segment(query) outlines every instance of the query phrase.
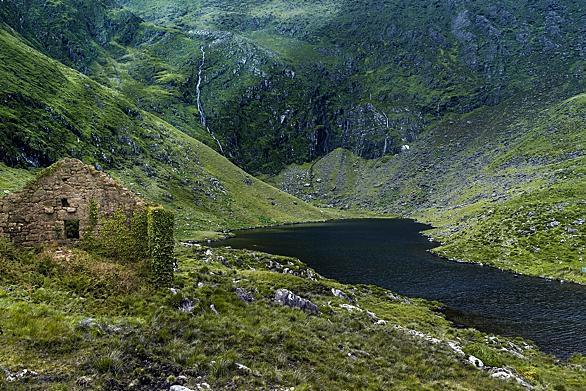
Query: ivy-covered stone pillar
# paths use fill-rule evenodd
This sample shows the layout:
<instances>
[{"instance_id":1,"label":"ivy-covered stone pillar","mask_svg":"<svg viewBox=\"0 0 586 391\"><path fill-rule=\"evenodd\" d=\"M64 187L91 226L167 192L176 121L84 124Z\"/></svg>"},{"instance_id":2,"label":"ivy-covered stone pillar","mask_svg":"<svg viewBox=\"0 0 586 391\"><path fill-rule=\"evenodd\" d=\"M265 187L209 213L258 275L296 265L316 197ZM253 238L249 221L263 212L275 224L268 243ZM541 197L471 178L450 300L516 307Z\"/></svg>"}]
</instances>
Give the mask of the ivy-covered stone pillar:
<instances>
[{"instance_id":1,"label":"ivy-covered stone pillar","mask_svg":"<svg viewBox=\"0 0 586 391\"><path fill-rule=\"evenodd\" d=\"M173 282L174 250L174 213L161 207L149 207L147 213L147 228L148 242L151 259L151 271L152 277L155 283L160 286L169 286Z\"/></svg>"}]
</instances>

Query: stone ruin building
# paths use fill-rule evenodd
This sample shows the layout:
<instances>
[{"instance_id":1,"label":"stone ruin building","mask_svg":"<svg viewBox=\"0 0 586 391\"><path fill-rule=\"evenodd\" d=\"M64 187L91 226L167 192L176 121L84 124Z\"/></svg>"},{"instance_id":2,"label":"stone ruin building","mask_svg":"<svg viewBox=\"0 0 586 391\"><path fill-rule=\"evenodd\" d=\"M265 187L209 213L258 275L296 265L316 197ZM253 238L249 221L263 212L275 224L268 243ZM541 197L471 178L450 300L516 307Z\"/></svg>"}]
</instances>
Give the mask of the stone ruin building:
<instances>
[{"instance_id":1,"label":"stone ruin building","mask_svg":"<svg viewBox=\"0 0 586 391\"><path fill-rule=\"evenodd\" d=\"M130 191L119 184L106 174L95 169L76 159L63 159L40 173L38 177L21 190L0 198L0 236L6 236L15 243L26 245L32 245L40 243L56 243L63 244L74 243L83 237L84 233L99 230L99 226L93 222L96 208L101 216L109 216L119 209L130 217L134 211L145 206L145 202Z\"/></svg>"}]
</instances>

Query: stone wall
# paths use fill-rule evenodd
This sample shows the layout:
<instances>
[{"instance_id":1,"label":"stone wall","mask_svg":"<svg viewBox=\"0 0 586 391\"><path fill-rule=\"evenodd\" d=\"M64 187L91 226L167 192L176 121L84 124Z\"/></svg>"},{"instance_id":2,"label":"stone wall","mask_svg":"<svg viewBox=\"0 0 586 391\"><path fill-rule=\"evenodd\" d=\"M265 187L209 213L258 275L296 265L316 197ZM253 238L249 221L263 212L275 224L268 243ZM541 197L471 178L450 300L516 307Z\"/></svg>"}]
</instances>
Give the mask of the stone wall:
<instances>
[{"instance_id":1,"label":"stone wall","mask_svg":"<svg viewBox=\"0 0 586 391\"><path fill-rule=\"evenodd\" d=\"M145 207L144 201L103 173L75 159L65 159L44 170L36 180L30 183L20 191L12 193L0 199L0 234L7 237L16 243L27 245L50 242L63 243L75 242L93 227L90 221L90 211L92 203L97 206L100 216L110 216L117 210L121 210L130 217L135 210ZM99 224L92 228L99 231Z\"/></svg>"}]
</instances>

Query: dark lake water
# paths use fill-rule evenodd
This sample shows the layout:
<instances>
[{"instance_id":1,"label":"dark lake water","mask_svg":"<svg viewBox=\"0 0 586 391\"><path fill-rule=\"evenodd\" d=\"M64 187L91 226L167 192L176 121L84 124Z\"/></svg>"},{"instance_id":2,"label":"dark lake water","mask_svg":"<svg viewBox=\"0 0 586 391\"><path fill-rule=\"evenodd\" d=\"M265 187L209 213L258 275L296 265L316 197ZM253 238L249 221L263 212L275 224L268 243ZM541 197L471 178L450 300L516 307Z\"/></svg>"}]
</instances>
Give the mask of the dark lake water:
<instances>
[{"instance_id":1,"label":"dark lake water","mask_svg":"<svg viewBox=\"0 0 586 391\"><path fill-rule=\"evenodd\" d=\"M409 220L350 220L241 231L233 238L214 243L214 246L229 246L297 257L324 276L346 283L374 284L404 295L440 301L447 306L446 314L454 323L473 327L486 332L510 336L521 336L533 341L543 350L565 359L573 353L586 354L586 286L517 275L486 266L447 261L427 251L435 246L418 232L429 227Z\"/></svg>"}]
</instances>

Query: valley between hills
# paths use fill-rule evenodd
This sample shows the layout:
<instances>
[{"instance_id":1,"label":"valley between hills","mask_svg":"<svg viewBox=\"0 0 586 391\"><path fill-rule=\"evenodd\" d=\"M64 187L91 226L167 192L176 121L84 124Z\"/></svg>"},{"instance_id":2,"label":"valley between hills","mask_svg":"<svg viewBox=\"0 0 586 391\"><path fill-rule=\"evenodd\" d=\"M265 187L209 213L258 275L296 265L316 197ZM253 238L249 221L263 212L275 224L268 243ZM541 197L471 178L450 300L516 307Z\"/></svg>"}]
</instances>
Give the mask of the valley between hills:
<instances>
[{"instance_id":1,"label":"valley between hills","mask_svg":"<svg viewBox=\"0 0 586 391\"><path fill-rule=\"evenodd\" d=\"M6 0L0 4L0 198L47 174L63 158L75 158L109 175L142 198L175 213L176 267L172 285L162 287L148 279L148 259L130 260L126 240L115 232L109 245L41 245L28 249L1 238L0 244L0 389L202 390L207 389L324 390L350 389L477 390L495 389L581 390L586 382L586 359L579 350L561 359L545 353L533 342L458 326L447 317L441 303L401 295L374 285L346 284L324 277L298 259L249 250L207 246L239 229L358 218L410 218L431 226L423 233L439 244L431 250L446 260L491 265L513 273L579 284L586 284L586 58L585 7L574 1L343 1L109 0ZM568 321L580 333L581 319Z\"/></svg>"}]
</instances>

